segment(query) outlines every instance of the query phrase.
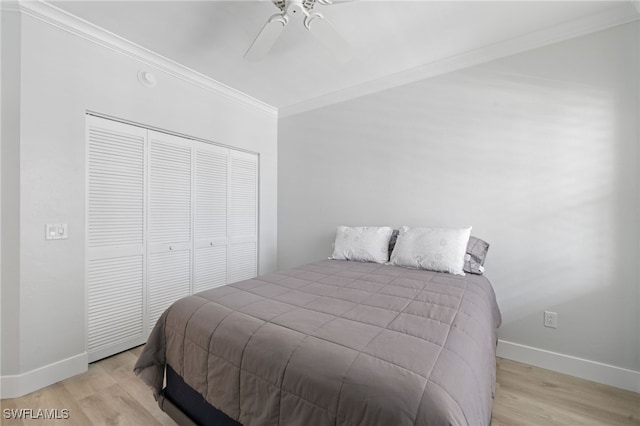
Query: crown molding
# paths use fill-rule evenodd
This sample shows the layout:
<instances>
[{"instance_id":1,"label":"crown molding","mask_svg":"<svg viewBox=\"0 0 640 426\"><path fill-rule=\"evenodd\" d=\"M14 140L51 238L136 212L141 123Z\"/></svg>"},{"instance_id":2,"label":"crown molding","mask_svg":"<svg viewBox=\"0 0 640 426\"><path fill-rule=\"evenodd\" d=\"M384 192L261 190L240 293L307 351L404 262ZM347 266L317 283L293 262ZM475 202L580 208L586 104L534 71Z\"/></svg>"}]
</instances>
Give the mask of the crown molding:
<instances>
[{"instance_id":1,"label":"crown molding","mask_svg":"<svg viewBox=\"0 0 640 426\"><path fill-rule=\"evenodd\" d=\"M417 67L378 79L363 83L298 103L280 107L278 111L279 118L290 116L393 88L484 63L530 50L564 41L638 20L639 16L631 4L623 4L606 12L567 22L559 25L484 47L422 65Z\"/></svg>"},{"instance_id":2,"label":"crown molding","mask_svg":"<svg viewBox=\"0 0 640 426\"><path fill-rule=\"evenodd\" d=\"M43 0L21 0L17 2L5 2L0 0L3 11L17 11L101 46L134 59L164 72L174 77L199 87L213 92L227 99L241 103L277 117L278 113L277 108L215 80L205 75L134 43L63 10Z\"/></svg>"},{"instance_id":3,"label":"crown molding","mask_svg":"<svg viewBox=\"0 0 640 426\"><path fill-rule=\"evenodd\" d=\"M8 1L0 0L0 11L5 12L20 12L104 47L144 63L184 81L229 99L257 109L276 117L285 117L305 112L440 75L585 35L638 20L639 16L637 9L638 0L632 0L606 12L571 21L539 31L429 63L385 77L356 85L297 103L277 108L200 73L73 15L43 0L30 0Z\"/></svg>"}]
</instances>

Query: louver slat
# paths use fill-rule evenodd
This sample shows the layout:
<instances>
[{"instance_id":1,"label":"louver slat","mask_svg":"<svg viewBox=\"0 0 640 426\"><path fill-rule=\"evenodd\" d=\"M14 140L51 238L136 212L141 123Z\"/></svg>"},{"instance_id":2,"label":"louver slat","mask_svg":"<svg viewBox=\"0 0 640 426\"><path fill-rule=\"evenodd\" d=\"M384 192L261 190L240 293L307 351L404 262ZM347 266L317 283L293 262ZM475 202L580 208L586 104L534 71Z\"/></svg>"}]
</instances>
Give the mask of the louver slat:
<instances>
[{"instance_id":1,"label":"louver slat","mask_svg":"<svg viewBox=\"0 0 640 426\"><path fill-rule=\"evenodd\" d=\"M235 155L231 155L230 168L230 212L229 216L230 222L230 230L229 234L231 237L250 236L257 236L257 156L239 155L244 153L235 153Z\"/></svg>"},{"instance_id":2,"label":"louver slat","mask_svg":"<svg viewBox=\"0 0 640 426\"><path fill-rule=\"evenodd\" d=\"M148 236L147 290L149 330L154 326L161 313L172 303L180 298L191 294L192 285L191 280L192 210L192 160L193 142L185 139L150 131L149 133Z\"/></svg>"},{"instance_id":3,"label":"louver slat","mask_svg":"<svg viewBox=\"0 0 640 426\"><path fill-rule=\"evenodd\" d=\"M149 212L148 225L149 229L148 238L150 243L178 243L191 241L191 148L165 142L150 138L149 145L150 149L149 160Z\"/></svg>"},{"instance_id":4,"label":"louver slat","mask_svg":"<svg viewBox=\"0 0 640 426\"><path fill-rule=\"evenodd\" d=\"M219 246L217 247L208 247L200 248L195 250L195 257L194 292L199 292L226 284L226 278L227 246Z\"/></svg>"},{"instance_id":5,"label":"louver slat","mask_svg":"<svg viewBox=\"0 0 640 426\"><path fill-rule=\"evenodd\" d=\"M256 261L257 257L256 242L250 242L246 243L239 243L228 246L228 263L227 282L231 283L253 278L257 275L257 265Z\"/></svg>"},{"instance_id":6,"label":"louver slat","mask_svg":"<svg viewBox=\"0 0 640 426\"><path fill-rule=\"evenodd\" d=\"M228 233L229 237L228 250L227 282L230 283L255 277L257 273L257 250L258 180L258 159L256 155L231 150L230 156L229 189L229 216Z\"/></svg>"},{"instance_id":7,"label":"louver slat","mask_svg":"<svg viewBox=\"0 0 640 426\"><path fill-rule=\"evenodd\" d=\"M144 342L144 286L145 156L146 130L104 119L88 116L87 121L87 274L87 333L88 359L92 361Z\"/></svg>"},{"instance_id":8,"label":"louver slat","mask_svg":"<svg viewBox=\"0 0 640 426\"><path fill-rule=\"evenodd\" d=\"M190 269L191 271L190 254L188 250L162 253L149 254L148 277L149 284L148 293L149 307L148 311L149 317L149 327L152 328L161 314L171 303L180 298L190 294L191 284Z\"/></svg>"},{"instance_id":9,"label":"louver slat","mask_svg":"<svg viewBox=\"0 0 640 426\"><path fill-rule=\"evenodd\" d=\"M201 240L225 238L227 230L227 152L210 151L199 148L196 152L196 168L195 181L196 199L195 232L196 237Z\"/></svg>"},{"instance_id":10,"label":"louver slat","mask_svg":"<svg viewBox=\"0 0 640 426\"><path fill-rule=\"evenodd\" d=\"M134 245L141 245L143 241L144 205L144 136L137 133L128 133L90 125L88 134L88 247ZM104 119L102 125L118 128Z\"/></svg>"},{"instance_id":11,"label":"louver slat","mask_svg":"<svg viewBox=\"0 0 640 426\"><path fill-rule=\"evenodd\" d=\"M88 270L88 347L89 353L126 340L143 336L143 259L142 255L125 258L102 259L89 261Z\"/></svg>"},{"instance_id":12,"label":"louver slat","mask_svg":"<svg viewBox=\"0 0 640 426\"><path fill-rule=\"evenodd\" d=\"M195 153L195 221L194 225L196 242L194 256L194 293L226 284L227 254L227 221L228 163L229 149L207 145L203 145L196 148Z\"/></svg>"}]
</instances>

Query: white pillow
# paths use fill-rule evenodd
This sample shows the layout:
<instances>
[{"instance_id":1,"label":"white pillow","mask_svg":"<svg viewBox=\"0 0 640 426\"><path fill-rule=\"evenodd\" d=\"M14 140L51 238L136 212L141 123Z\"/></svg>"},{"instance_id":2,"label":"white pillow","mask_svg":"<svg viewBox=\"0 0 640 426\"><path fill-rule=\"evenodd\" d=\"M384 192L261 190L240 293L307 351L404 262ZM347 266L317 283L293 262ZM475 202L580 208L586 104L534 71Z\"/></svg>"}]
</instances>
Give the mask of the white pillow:
<instances>
[{"instance_id":1,"label":"white pillow","mask_svg":"<svg viewBox=\"0 0 640 426\"><path fill-rule=\"evenodd\" d=\"M344 260L350 260L380 263L386 263L389 258L388 248L391 235L393 231L391 227L356 227L338 226L334 246L334 250L331 259Z\"/></svg>"},{"instance_id":2,"label":"white pillow","mask_svg":"<svg viewBox=\"0 0 640 426\"><path fill-rule=\"evenodd\" d=\"M466 250L472 227L455 229L431 228L411 228L404 226L400 230L397 241L390 260L391 265L404 266L442 272L447 272L458 275L465 275L463 269Z\"/></svg>"}]
</instances>

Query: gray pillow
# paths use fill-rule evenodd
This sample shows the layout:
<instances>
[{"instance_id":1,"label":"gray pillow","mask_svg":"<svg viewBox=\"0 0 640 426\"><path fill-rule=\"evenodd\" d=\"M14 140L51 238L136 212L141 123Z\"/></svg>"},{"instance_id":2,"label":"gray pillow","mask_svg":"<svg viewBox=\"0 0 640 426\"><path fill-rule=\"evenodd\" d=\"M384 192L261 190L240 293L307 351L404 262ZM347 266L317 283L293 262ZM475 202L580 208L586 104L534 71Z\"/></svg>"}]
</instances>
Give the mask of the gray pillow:
<instances>
[{"instance_id":1,"label":"gray pillow","mask_svg":"<svg viewBox=\"0 0 640 426\"><path fill-rule=\"evenodd\" d=\"M388 252L390 257L392 253L394 248L399 234L399 230L398 229L394 229L390 238L389 243L389 247Z\"/></svg>"},{"instance_id":2,"label":"gray pillow","mask_svg":"<svg viewBox=\"0 0 640 426\"><path fill-rule=\"evenodd\" d=\"M481 239L471 236L468 241L463 270L469 273L481 275L484 271L483 265L489 248L489 244Z\"/></svg>"}]
</instances>

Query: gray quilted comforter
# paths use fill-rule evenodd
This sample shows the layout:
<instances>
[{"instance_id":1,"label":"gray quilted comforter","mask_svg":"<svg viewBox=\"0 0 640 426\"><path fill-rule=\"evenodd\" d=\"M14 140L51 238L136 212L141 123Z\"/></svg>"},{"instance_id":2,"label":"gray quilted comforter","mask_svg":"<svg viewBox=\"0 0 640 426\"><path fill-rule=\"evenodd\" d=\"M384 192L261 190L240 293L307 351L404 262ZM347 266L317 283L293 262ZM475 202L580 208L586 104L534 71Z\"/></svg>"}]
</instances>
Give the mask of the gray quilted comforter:
<instances>
[{"instance_id":1,"label":"gray quilted comforter","mask_svg":"<svg viewBox=\"0 0 640 426\"><path fill-rule=\"evenodd\" d=\"M475 275L458 276L370 263L327 260L202 292L177 301L159 319L135 367L136 373L159 394L163 381L165 363L169 365L211 404L244 425L362 425L373 426L486 424L490 423L495 381L495 356L496 330L502 321L493 290L486 277Z\"/></svg>"}]
</instances>

